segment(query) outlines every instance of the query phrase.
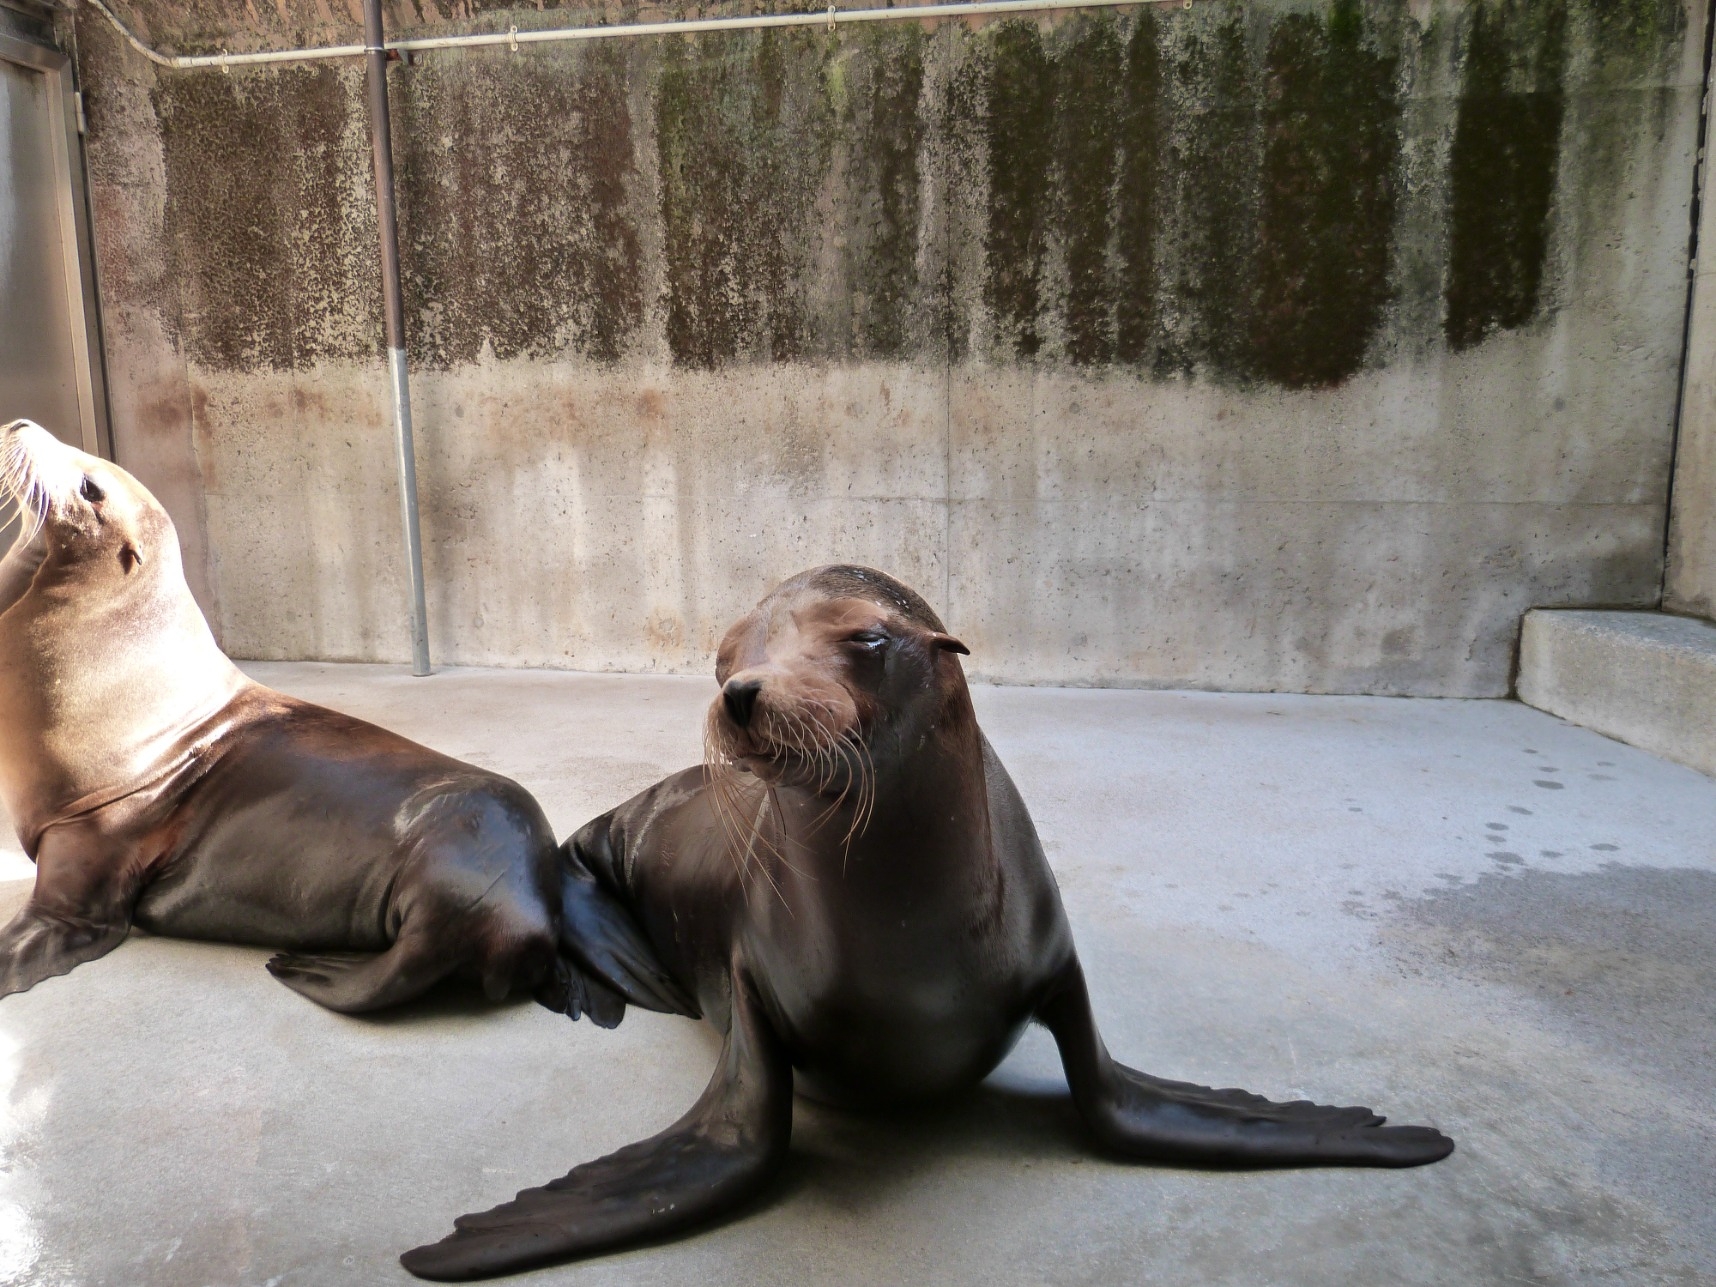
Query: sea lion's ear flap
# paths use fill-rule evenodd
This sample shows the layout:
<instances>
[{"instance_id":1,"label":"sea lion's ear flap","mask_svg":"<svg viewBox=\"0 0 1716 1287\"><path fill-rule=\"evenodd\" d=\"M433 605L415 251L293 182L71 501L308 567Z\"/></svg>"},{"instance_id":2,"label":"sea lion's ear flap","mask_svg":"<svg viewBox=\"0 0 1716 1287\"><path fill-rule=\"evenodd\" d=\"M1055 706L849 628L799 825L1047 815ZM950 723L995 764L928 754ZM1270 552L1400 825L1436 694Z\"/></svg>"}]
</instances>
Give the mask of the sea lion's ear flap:
<instances>
[{"instance_id":1,"label":"sea lion's ear flap","mask_svg":"<svg viewBox=\"0 0 1716 1287\"><path fill-rule=\"evenodd\" d=\"M962 655L970 655L970 650L961 640L949 634L936 632L928 636L933 647Z\"/></svg>"}]
</instances>

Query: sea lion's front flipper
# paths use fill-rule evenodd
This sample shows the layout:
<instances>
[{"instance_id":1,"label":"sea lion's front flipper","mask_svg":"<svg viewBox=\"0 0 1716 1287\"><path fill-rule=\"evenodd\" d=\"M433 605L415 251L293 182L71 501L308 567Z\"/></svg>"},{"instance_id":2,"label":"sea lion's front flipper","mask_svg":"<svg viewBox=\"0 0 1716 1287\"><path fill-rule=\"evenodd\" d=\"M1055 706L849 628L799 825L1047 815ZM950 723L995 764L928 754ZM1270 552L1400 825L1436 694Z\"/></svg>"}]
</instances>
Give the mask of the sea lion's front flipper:
<instances>
[{"instance_id":1,"label":"sea lion's front flipper","mask_svg":"<svg viewBox=\"0 0 1716 1287\"><path fill-rule=\"evenodd\" d=\"M105 955L127 937L130 923L102 924L78 920L63 920L27 905L0 932L0 996L25 991L47 978L65 974L78 965Z\"/></svg>"},{"instance_id":2,"label":"sea lion's front flipper","mask_svg":"<svg viewBox=\"0 0 1716 1287\"><path fill-rule=\"evenodd\" d=\"M613 871L616 866L609 829L611 813L592 821L561 847L563 916L561 940L563 952L572 964L641 1008L699 1018L697 1006L664 968L630 911L599 876Z\"/></svg>"},{"instance_id":3,"label":"sea lion's front flipper","mask_svg":"<svg viewBox=\"0 0 1716 1287\"><path fill-rule=\"evenodd\" d=\"M94 822L82 819L49 827L36 842L37 879L28 902L0 932L0 996L25 991L45 979L67 973L77 965L104 956L126 938L131 926L132 910L141 882L133 864L111 861L111 843Z\"/></svg>"},{"instance_id":4,"label":"sea lion's front flipper","mask_svg":"<svg viewBox=\"0 0 1716 1287\"><path fill-rule=\"evenodd\" d=\"M692 1111L663 1133L581 1166L545 1186L521 1191L513 1201L481 1214L459 1217L455 1232L439 1242L406 1252L400 1260L413 1275L437 1281L468 1281L556 1263L634 1242L668 1235L728 1211L748 1198L784 1161L791 1133L792 1082L790 1065L746 981L735 972L731 1025L712 1079Z\"/></svg>"},{"instance_id":5,"label":"sea lion's front flipper","mask_svg":"<svg viewBox=\"0 0 1716 1287\"><path fill-rule=\"evenodd\" d=\"M1329 1165L1414 1166L1441 1160L1454 1150L1453 1141L1429 1126L1384 1126L1384 1118L1363 1107L1333 1107L1302 1101L1280 1104L1242 1090L1212 1088L1155 1078L1112 1061L1094 1022L1081 968L1071 959L1049 1000L1039 1008L1037 1016L1056 1038L1077 1109L1100 1144L1111 1151L1142 1159L1233 1167Z\"/></svg>"}]
</instances>

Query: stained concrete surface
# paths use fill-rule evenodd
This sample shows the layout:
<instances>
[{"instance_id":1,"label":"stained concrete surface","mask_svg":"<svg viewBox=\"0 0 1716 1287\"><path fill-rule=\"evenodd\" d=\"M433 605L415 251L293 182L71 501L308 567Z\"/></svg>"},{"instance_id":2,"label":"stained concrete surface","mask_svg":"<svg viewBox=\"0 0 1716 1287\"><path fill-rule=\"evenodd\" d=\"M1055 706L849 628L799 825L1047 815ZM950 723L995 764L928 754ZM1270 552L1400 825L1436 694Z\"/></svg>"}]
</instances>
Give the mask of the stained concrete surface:
<instances>
[{"instance_id":1,"label":"stained concrete surface","mask_svg":"<svg viewBox=\"0 0 1716 1287\"><path fill-rule=\"evenodd\" d=\"M1675 445L1669 536L1662 606L1670 610L1716 619L1716 257L1704 255L1694 263L1680 414ZM1716 245L1716 166L1705 164L1699 170L1700 195L1697 236L1701 245Z\"/></svg>"},{"instance_id":2,"label":"stained concrete surface","mask_svg":"<svg viewBox=\"0 0 1716 1287\"><path fill-rule=\"evenodd\" d=\"M1421 1171L1223 1174L1117 1164L1083 1150L1049 1041L1034 1033L966 1107L878 1121L800 1106L789 1172L742 1220L697 1236L520 1279L567 1284L852 1283L1716 1283L1712 1032L1716 1031L1716 782L1515 703L979 687L982 721L1029 801L1061 883L1110 1045L1125 1060L1162 1074L1377 1106L1398 1120L1434 1122L1460 1143L1449 1161ZM264 951L136 937L105 959L0 1003L0 1282L27 1284L318 1284L408 1282L393 1255L446 1229L450 1219L667 1124L696 1096L714 1059L707 1033L691 1022L634 1012L611 1034L521 1004L495 1008L455 991L385 1019L349 1019L319 1011L266 976ZM708 679L456 671L417 681L392 668L269 663L247 667L267 682L378 720L450 752L513 774L538 794L560 833L695 756ZM21 880L0 890L7 911L28 892ZM5 875L29 874L13 849Z\"/></svg>"},{"instance_id":3,"label":"stained concrete surface","mask_svg":"<svg viewBox=\"0 0 1716 1287\"><path fill-rule=\"evenodd\" d=\"M435 654L460 663L704 674L723 627L773 582L826 558L872 562L921 588L975 645L986 677L1013 682L1472 696L1507 693L1519 613L1533 605L1657 605L1678 389L1706 9L1687 0L1247 0L1104 14L430 53L391 72L420 488ZM88 149L118 459L161 496L185 537L189 579L224 645L243 656L384 661L409 657L360 70L356 66L167 72L145 61L87 6L65 24L89 107ZM348 8L322 1L115 0L119 13L164 49L232 51L354 37ZM388 21L402 35L677 15L679 7L545 0L535 6L399 0Z\"/></svg>"}]
</instances>

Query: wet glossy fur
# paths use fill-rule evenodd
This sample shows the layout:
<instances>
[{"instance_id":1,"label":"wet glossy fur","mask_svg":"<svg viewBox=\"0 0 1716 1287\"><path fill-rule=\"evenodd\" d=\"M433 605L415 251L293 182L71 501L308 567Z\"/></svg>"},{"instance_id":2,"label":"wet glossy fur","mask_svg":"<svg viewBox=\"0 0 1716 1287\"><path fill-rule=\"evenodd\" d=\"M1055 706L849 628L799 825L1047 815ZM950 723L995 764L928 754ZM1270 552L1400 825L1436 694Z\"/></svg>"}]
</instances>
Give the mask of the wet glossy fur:
<instances>
[{"instance_id":1,"label":"wet glossy fur","mask_svg":"<svg viewBox=\"0 0 1716 1287\"><path fill-rule=\"evenodd\" d=\"M284 984L339 1011L373 1010L416 996L450 973L475 976L493 997L524 989L554 1009L617 1023L625 1002L683 1009L677 990L656 971L622 908L564 864L539 806L518 784L365 723L255 685L220 652L184 582L173 524L152 496L122 469L59 444L37 426L19 421L0 429L0 480L25 510L25 530L0 565L0 791L38 876L28 904L0 933L0 997L111 951L135 924L157 933L289 948L267 967Z\"/></svg>"},{"instance_id":2,"label":"wet glossy fur","mask_svg":"<svg viewBox=\"0 0 1716 1287\"><path fill-rule=\"evenodd\" d=\"M779 1166L790 1141L793 1088L854 1106L919 1101L959 1093L993 1070L1031 1020L1047 1025L1059 1044L1073 1098L1095 1145L1118 1156L1217 1165L1417 1165L1446 1156L1453 1143L1429 1127L1387 1127L1369 1109L1271 1103L1251 1094L1159 1080L1112 1062L1097 1034L1060 897L1024 803L978 726L957 655L965 651L915 593L877 571L830 566L792 578L731 629L720 649L708 764L676 774L584 827L568 844L569 857L635 912L662 963L727 1040L715 1074L699 1102L673 1127L481 1215L461 1217L453 1235L402 1258L416 1275L445 1280L471 1279L546 1264L672 1232L737 1206Z\"/></svg>"}]
</instances>

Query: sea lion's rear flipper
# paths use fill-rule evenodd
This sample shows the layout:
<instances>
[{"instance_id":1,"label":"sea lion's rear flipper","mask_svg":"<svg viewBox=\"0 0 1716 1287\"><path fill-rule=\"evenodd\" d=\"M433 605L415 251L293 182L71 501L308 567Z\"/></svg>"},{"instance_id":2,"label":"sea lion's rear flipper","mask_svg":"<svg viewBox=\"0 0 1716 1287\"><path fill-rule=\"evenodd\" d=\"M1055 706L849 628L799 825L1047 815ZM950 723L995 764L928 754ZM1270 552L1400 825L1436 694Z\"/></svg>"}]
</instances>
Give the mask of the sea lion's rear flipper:
<instances>
[{"instance_id":1,"label":"sea lion's rear flipper","mask_svg":"<svg viewBox=\"0 0 1716 1287\"><path fill-rule=\"evenodd\" d=\"M731 1025L712 1079L692 1111L663 1133L581 1166L543 1187L524 1190L512 1201L481 1214L460 1217L448 1238L404 1253L400 1261L416 1276L438 1281L468 1281L553 1264L622 1245L669 1235L732 1209L753 1194L784 1160L791 1133L792 1082L790 1065L747 983L735 974Z\"/></svg>"},{"instance_id":2,"label":"sea lion's rear flipper","mask_svg":"<svg viewBox=\"0 0 1716 1287\"><path fill-rule=\"evenodd\" d=\"M561 847L563 919L560 945L572 964L640 1008L695 1018L701 1017L696 1005L665 969L628 908L598 876L615 870L607 814L588 824Z\"/></svg>"},{"instance_id":3,"label":"sea lion's rear flipper","mask_svg":"<svg viewBox=\"0 0 1716 1287\"><path fill-rule=\"evenodd\" d=\"M1075 1104L1088 1127L1105 1149L1136 1158L1239 1168L1318 1165L1415 1166L1440 1160L1453 1151L1454 1142L1429 1126L1384 1126L1384 1118L1363 1107L1333 1107L1302 1101L1278 1103L1239 1089L1216 1089L1152 1077L1112 1061L1094 1022L1081 969L1074 958L1037 1016L1057 1040Z\"/></svg>"},{"instance_id":4,"label":"sea lion's rear flipper","mask_svg":"<svg viewBox=\"0 0 1716 1287\"><path fill-rule=\"evenodd\" d=\"M380 954L340 953L312 954L278 953L265 964L270 974L288 987L324 1007L342 1013L362 1013L392 1006L418 997L453 972L459 964L458 957L446 951L431 932L414 931L408 924L394 943Z\"/></svg>"}]
</instances>

